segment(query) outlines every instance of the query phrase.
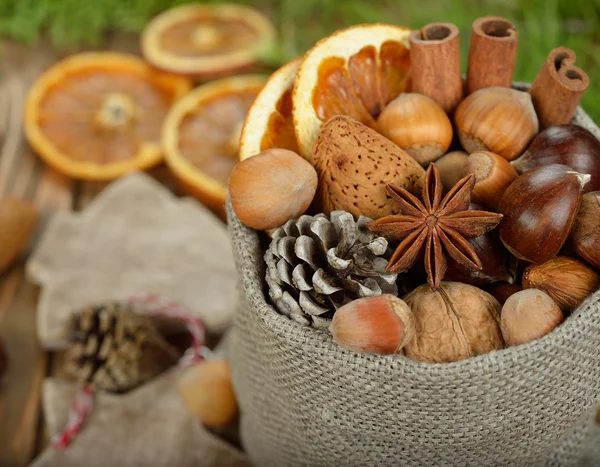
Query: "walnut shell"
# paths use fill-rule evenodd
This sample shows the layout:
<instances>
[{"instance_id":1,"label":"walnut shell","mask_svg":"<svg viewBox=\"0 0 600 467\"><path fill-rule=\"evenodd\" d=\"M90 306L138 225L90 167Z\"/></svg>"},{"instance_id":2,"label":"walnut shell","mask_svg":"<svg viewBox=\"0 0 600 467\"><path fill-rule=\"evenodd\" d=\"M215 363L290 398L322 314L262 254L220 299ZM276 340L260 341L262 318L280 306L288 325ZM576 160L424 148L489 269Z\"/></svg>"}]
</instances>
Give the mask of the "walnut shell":
<instances>
[{"instance_id":1,"label":"walnut shell","mask_svg":"<svg viewBox=\"0 0 600 467\"><path fill-rule=\"evenodd\" d=\"M404 301L409 305L415 317L416 337L405 348L406 355L412 359L434 363L454 362L501 349L505 347L500 328L500 316L501 306L497 300L485 291L473 286L457 282L442 282L438 291L432 291L428 285L422 285L404 297Z\"/></svg>"},{"instance_id":2,"label":"walnut shell","mask_svg":"<svg viewBox=\"0 0 600 467\"><path fill-rule=\"evenodd\" d=\"M362 215L375 219L392 214L398 214L397 206L386 191L386 185L392 182L420 196L426 172L412 157L389 140L370 128L349 117L335 115L321 129L317 138L311 160L319 176L319 184L316 200L317 208L327 214L336 210L345 210L357 217Z\"/></svg>"}]
</instances>

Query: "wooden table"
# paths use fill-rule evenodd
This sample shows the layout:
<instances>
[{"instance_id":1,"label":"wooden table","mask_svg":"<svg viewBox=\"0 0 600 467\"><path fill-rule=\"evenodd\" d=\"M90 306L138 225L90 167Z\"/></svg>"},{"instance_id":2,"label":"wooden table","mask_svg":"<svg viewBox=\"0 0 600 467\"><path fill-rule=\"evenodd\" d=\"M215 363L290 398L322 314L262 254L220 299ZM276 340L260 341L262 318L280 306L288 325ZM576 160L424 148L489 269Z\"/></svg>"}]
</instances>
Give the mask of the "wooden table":
<instances>
[{"instance_id":1,"label":"wooden table","mask_svg":"<svg viewBox=\"0 0 600 467\"><path fill-rule=\"evenodd\" d=\"M24 274L24 259L0 277L0 337L4 342L9 362L9 368L0 385L0 467L26 466L46 443L40 404L41 385L45 376L55 373L60 356L47 353L39 346L36 331L36 306L39 293L38 287L28 282ZM29 147L22 133L23 103L30 85L41 72L62 56L43 43L28 48L11 43L0 43L0 196L12 195L33 201L46 217L54 212L64 210L80 210L103 188L104 184L76 182L55 172L38 159ZM121 36L109 39L109 47L117 50L137 52L137 38ZM163 177L164 171L160 168L153 173L158 179ZM35 237L30 248L35 245Z\"/></svg>"}]
</instances>

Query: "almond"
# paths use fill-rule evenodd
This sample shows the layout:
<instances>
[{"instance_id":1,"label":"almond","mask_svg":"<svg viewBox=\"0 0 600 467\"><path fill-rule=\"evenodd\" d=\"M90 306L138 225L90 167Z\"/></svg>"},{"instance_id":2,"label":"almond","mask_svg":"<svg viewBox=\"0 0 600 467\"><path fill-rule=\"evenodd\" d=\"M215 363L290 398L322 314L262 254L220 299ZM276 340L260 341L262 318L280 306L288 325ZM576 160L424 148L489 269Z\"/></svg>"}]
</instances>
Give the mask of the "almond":
<instances>
[{"instance_id":1,"label":"almond","mask_svg":"<svg viewBox=\"0 0 600 467\"><path fill-rule=\"evenodd\" d=\"M389 140L375 131L353 119L345 116L334 116L321 128L316 141L311 160L318 174L319 184L316 199L317 207L327 214L336 210L347 210L357 217L363 215L374 219L398 213L397 206L385 190L388 183L393 183L406 189L412 193L420 195L425 175L424 169L408 154Z\"/></svg>"}]
</instances>

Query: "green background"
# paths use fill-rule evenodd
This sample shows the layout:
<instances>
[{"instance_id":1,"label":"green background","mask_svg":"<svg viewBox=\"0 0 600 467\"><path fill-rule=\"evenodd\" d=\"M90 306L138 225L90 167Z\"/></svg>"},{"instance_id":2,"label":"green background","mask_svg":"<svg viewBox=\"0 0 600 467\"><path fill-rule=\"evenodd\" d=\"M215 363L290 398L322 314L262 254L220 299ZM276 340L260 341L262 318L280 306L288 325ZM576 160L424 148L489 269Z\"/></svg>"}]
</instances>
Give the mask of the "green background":
<instances>
[{"instance_id":1,"label":"green background","mask_svg":"<svg viewBox=\"0 0 600 467\"><path fill-rule=\"evenodd\" d=\"M443 21L455 23L460 29L464 72L472 21L476 18L485 15L498 15L511 19L517 26L519 37L518 61L514 79L526 81L533 80L550 50L561 45L571 48L577 53L577 64L588 73L592 82L583 99L583 105L596 121L600 120L600 0L395 0L391 1L363 0L247 0L240 2L253 5L268 13L282 33L276 49L268 51L268 60L274 67L302 53L318 39L342 27L363 22L386 22L418 28L429 22ZM101 46L107 34L116 31L138 33L153 14L174 5L191 2L184 0L0 0L0 35L33 44L40 36L49 38L56 47L75 50L80 47Z\"/></svg>"}]
</instances>

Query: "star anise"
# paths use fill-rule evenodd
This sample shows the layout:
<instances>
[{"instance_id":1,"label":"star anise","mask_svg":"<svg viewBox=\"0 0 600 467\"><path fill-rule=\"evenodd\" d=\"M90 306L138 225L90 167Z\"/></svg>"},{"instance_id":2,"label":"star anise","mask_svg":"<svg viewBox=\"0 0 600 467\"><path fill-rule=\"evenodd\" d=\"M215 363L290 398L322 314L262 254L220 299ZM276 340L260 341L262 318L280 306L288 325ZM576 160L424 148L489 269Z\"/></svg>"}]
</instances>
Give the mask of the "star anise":
<instances>
[{"instance_id":1,"label":"star anise","mask_svg":"<svg viewBox=\"0 0 600 467\"><path fill-rule=\"evenodd\" d=\"M477 210L469 210L471 194L475 183L473 175L467 176L459 181L442 200L443 188L438 170L432 162L427 170L422 195L423 202L406 190L393 184L387 184L388 192L399 206L400 214L387 216L369 223L370 230L378 236L383 236L389 240L400 242L389 262L386 269L390 274L408 271L423 254L430 287L434 290L438 288L447 269L447 255L466 269L472 271L482 269L482 264L474 249L466 239L479 236L495 228L503 218L501 214Z\"/></svg>"}]
</instances>

